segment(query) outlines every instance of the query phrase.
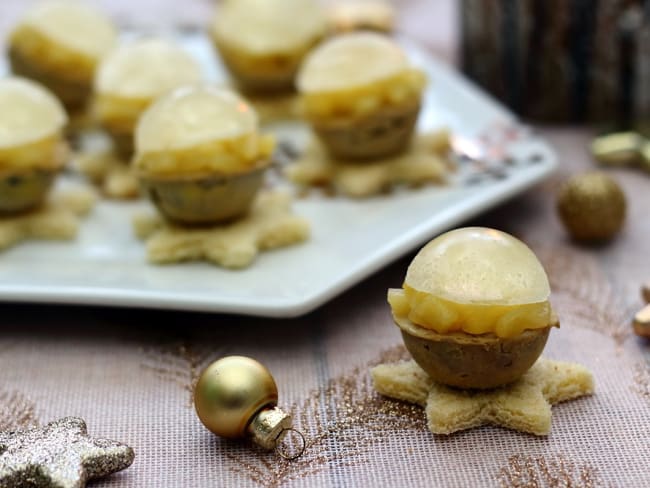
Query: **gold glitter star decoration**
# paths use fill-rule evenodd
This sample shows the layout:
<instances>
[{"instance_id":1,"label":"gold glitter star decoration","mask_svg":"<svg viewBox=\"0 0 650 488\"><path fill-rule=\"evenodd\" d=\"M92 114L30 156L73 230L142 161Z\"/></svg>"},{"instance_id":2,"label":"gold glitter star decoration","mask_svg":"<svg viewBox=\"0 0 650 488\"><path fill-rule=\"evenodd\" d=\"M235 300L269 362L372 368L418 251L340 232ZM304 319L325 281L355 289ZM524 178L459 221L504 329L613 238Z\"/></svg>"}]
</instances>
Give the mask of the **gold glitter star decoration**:
<instances>
[{"instance_id":1,"label":"gold glitter star decoration","mask_svg":"<svg viewBox=\"0 0 650 488\"><path fill-rule=\"evenodd\" d=\"M313 138L299 159L286 168L286 176L297 185L329 187L343 195L360 198L375 195L385 191L398 184L417 186L429 183L444 183L447 175L454 166L448 156L450 148L450 136L447 130L416 135L409 148L402 154L374 161L354 162L332 160L318 141Z\"/></svg>"},{"instance_id":2,"label":"gold glitter star decoration","mask_svg":"<svg viewBox=\"0 0 650 488\"><path fill-rule=\"evenodd\" d=\"M95 195L91 192L84 189L72 189L54 194L42 207L30 212L0 217L0 250L6 249L20 242L28 240L69 240L75 237L78 230L80 218L88 213L92 208L95 202Z\"/></svg>"},{"instance_id":3,"label":"gold glitter star decoration","mask_svg":"<svg viewBox=\"0 0 650 488\"><path fill-rule=\"evenodd\" d=\"M93 438L87 435L87 428L83 418L67 417L50 423L45 426L12 432L0 432L0 488L16 488L20 487L41 488L83 488L88 480L105 476L124 469L132 464L134 457L134 451L126 445L106 439Z\"/></svg>"},{"instance_id":4,"label":"gold glitter star decoration","mask_svg":"<svg viewBox=\"0 0 650 488\"><path fill-rule=\"evenodd\" d=\"M494 390L464 390L450 388L433 382L425 372L413 361L380 365L370 370L375 388L382 395L423 406L425 410L429 429L435 434L446 434L490 424L542 436L549 434L551 427L551 405L594 393L594 382L591 373L582 365L540 358L527 373L514 383Z\"/></svg>"},{"instance_id":5,"label":"gold glitter star decoration","mask_svg":"<svg viewBox=\"0 0 650 488\"><path fill-rule=\"evenodd\" d=\"M291 196L282 192L263 192L257 198L248 214L234 222L208 227L185 227L168 222L158 215L143 215L136 217L134 223L135 231L138 237L146 241L148 258L151 262L161 264L197 260L205 260L224 267L234 269L247 267L254 261L260 250L269 250L301 242L308 238L310 231L309 223L301 217L291 213Z\"/></svg>"}]
</instances>

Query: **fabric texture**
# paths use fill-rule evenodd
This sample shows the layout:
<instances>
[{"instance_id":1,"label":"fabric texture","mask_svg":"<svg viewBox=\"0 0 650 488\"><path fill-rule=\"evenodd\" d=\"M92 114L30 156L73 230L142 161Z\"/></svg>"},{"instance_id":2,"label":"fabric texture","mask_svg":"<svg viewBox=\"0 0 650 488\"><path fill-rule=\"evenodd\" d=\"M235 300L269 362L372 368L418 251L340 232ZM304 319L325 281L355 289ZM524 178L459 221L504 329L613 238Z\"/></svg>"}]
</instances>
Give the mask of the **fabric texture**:
<instances>
[{"instance_id":1,"label":"fabric texture","mask_svg":"<svg viewBox=\"0 0 650 488\"><path fill-rule=\"evenodd\" d=\"M427 430L423 409L382 398L373 390L368 370L378 363L407 359L397 327L392 324L386 298L387 288L400 286L412 255L399 260L318 310L300 319L276 320L175 312L39 305L0 304L0 429L17 429L73 415L86 419L89 435L121 441L135 448L136 458L131 468L90 485L94 487L337 487L341 486L534 487L650 487L648 456L650 433L650 343L633 335L629 320L642 305L639 287L650 280L649 240L650 176L635 169L611 170L628 196L629 210L626 226L615 242L599 247L578 246L569 240L555 213L555 194L559 183L569 175L593 166L586 149L592 135L588 130L544 128L539 130L557 149L561 169L546 182L468 224L495 227L514 234L531 246L547 269L553 291L551 299L562 326L553 332L544 353L547 358L584 364L594 373L595 395L554 406L551 434L541 438L496 427L483 427L449 436L435 436ZM270 367L280 390L279 406L293 413L295 426L305 433L309 444L304 455L292 463L241 442L224 441L210 434L198 421L191 403L191 388L202 368L212 360L227 354L250 355ZM126 25L204 25L212 5L209 1L148 0L144 1L105 0L101 3ZM453 1L403 0L399 29L425 40L435 53L449 59L454 50ZM28 1L0 4L0 32L3 38Z\"/></svg>"}]
</instances>

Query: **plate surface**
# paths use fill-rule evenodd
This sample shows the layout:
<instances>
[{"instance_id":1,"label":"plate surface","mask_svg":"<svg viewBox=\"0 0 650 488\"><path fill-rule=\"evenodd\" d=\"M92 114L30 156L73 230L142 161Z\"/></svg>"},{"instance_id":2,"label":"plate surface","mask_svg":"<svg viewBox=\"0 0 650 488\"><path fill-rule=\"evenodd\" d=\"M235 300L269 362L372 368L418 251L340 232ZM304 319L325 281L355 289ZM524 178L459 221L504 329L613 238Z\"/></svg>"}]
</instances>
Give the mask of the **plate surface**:
<instances>
[{"instance_id":1,"label":"plate surface","mask_svg":"<svg viewBox=\"0 0 650 488\"><path fill-rule=\"evenodd\" d=\"M511 114L446 65L438 62L415 45L401 41L413 62L427 72L430 81L419 123L420 130L448 126L455 135L455 146L467 154L489 160L487 165L462 157L449 185L397 191L393 194L362 200L312 195L295 201L294 210L312 223L312 237L307 243L261 254L256 262L247 270L229 271L203 263L156 266L147 263L143 244L135 238L130 224L133 214L149 205L145 202L128 203L101 201L83 223L77 240L70 242L30 242L11 248L0 255L0 300L183 309L278 317L289 317L307 313L432 237L518 194L543 179L556 167L556 157L548 145L522 128ZM189 34L181 40L190 52L200 59L210 80L226 80L226 75L207 40L200 35ZM280 124L269 128L299 145L306 135L305 128L297 124Z\"/></svg>"}]
</instances>

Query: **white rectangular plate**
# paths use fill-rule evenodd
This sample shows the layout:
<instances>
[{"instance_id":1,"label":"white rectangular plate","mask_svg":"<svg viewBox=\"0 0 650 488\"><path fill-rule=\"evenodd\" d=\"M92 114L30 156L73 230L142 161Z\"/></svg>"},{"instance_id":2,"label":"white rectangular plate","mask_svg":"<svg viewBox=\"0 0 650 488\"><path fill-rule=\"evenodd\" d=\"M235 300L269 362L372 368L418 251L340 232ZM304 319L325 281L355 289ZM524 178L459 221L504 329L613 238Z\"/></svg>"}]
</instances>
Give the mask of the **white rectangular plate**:
<instances>
[{"instance_id":1,"label":"white rectangular plate","mask_svg":"<svg viewBox=\"0 0 650 488\"><path fill-rule=\"evenodd\" d=\"M91 304L196 310L278 317L297 316L309 312L432 237L520 193L546 177L556 166L555 154L545 143L526 132L507 130L519 126L512 115L447 66L438 62L415 45L402 41L415 64L426 70L430 81L419 123L419 130L448 126L458 138L457 143L470 153L478 148L471 142L492 140L490 147L496 159L489 167L497 170L484 172L474 163L464 162L448 185L401 191L368 199L326 198L315 195L296 200L294 210L312 223L312 237L307 243L261 254L250 268L239 271L224 270L205 263L190 263L160 266L148 264L143 244L134 237L131 224L133 214L148 206L146 202L129 203L101 201L82 225L78 239L70 242L32 242L21 244L0 254L0 300L11 301ZM225 80L225 74L207 40L199 34L183 36L182 41L189 51L200 59L212 80ZM270 128L298 143L304 139L305 129L293 123ZM504 161L501 145L505 147L508 158Z\"/></svg>"}]
</instances>

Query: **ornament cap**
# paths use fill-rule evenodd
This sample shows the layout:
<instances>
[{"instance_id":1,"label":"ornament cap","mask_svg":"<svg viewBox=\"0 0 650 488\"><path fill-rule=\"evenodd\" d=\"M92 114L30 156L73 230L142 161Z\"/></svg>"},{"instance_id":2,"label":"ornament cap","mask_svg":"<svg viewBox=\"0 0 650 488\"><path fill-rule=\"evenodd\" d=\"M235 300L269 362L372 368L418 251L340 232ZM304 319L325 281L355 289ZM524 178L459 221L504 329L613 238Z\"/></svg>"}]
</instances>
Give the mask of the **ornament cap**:
<instances>
[{"instance_id":1,"label":"ornament cap","mask_svg":"<svg viewBox=\"0 0 650 488\"><path fill-rule=\"evenodd\" d=\"M278 407L262 409L252 420L248 427L248 432L252 437L253 441L265 449L270 450L275 449L287 431L291 429L292 421L292 417Z\"/></svg>"}]
</instances>

